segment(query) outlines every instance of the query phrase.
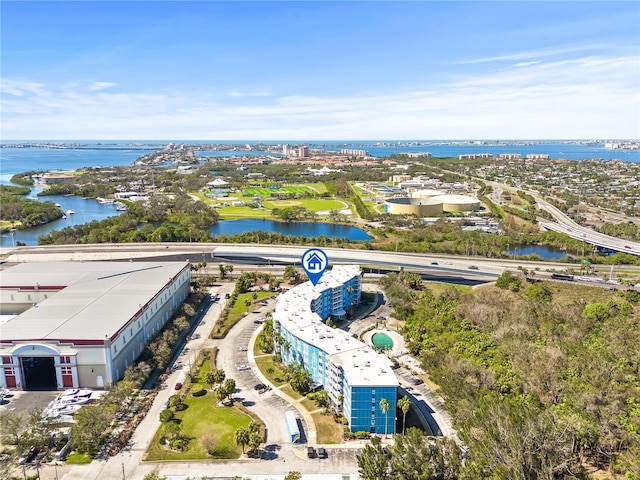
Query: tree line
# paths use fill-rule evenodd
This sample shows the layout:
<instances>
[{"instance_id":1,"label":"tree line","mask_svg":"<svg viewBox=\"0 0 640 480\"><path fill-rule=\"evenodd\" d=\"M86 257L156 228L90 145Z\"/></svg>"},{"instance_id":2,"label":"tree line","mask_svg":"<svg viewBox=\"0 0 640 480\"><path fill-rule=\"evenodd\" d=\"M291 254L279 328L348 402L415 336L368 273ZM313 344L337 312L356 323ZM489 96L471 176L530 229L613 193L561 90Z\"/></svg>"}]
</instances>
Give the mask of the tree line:
<instances>
[{"instance_id":1,"label":"tree line","mask_svg":"<svg viewBox=\"0 0 640 480\"><path fill-rule=\"evenodd\" d=\"M403 332L409 349L440 388L463 441L468 448L468 456L458 478L535 479L587 478L589 468L640 479L640 296L637 292L612 292L587 286L576 292L576 286L504 276L495 287L488 286L467 294L451 286L437 292L417 282L407 273L386 275L381 281L399 319L404 322Z\"/></svg>"}]
</instances>

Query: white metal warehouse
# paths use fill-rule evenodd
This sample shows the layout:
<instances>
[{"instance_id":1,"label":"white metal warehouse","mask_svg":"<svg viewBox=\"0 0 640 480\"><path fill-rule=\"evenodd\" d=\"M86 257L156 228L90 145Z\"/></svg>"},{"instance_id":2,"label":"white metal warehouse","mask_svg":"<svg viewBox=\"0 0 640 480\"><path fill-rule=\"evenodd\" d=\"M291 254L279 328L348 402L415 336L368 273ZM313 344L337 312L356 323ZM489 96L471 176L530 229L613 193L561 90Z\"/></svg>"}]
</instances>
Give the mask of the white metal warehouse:
<instances>
[{"instance_id":1,"label":"white metal warehouse","mask_svg":"<svg viewBox=\"0 0 640 480\"><path fill-rule=\"evenodd\" d=\"M122 377L126 368L135 360L150 340L165 324L189 294L191 276L189 262L46 262L42 263L23 263L0 272L0 311L3 320L0 326L0 387L16 387L31 390L51 390L70 387L106 388Z\"/></svg>"}]
</instances>

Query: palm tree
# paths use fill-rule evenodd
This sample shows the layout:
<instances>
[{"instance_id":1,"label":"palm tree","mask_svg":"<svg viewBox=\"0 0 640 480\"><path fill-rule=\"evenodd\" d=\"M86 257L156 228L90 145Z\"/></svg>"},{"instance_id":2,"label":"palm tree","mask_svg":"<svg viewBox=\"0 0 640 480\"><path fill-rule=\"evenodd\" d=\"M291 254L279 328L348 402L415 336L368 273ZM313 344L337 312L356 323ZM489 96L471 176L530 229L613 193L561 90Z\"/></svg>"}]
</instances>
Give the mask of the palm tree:
<instances>
[{"instance_id":1,"label":"palm tree","mask_svg":"<svg viewBox=\"0 0 640 480\"><path fill-rule=\"evenodd\" d=\"M209 386L210 389L212 389L213 385L218 382L216 382L216 377L213 372L207 372L205 375L205 381Z\"/></svg>"},{"instance_id":2,"label":"palm tree","mask_svg":"<svg viewBox=\"0 0 640 480\"><path fill-rule=\"evenodd\" d=\"M402 396L397 402L398 407L400 408L403 414L403 433L402 431L403 437L405 433L406 421L406 415L408 412L410 408L411 404L411 402L408 396Z\"/></svg>"},{"instance_id":3,"label":"palm tree","mask_svg":"<svg viewBox=\"0 0 640 480\"><path fill-rule=\"evenodd\" d=\"M218 384L220 384L225 380L226 374L224 370L222 369L215 369L212 373L214 378L214 382Z\"/></svg>"},{"instance_id":4,"label":"palm tree","mask_svg":"<svg viewBox=\"0 0 640 480\"><path fill-rule=\"evenodd\" d=\"M250 434L249 430L243 427L239 427L234 433L234 438L236 445L241 446L243 455L245 452L245 446L249 444L250 440Z\"/></svg>"},{"instance_id":5,"label":"palm tree","mask_svg":"<svg viewBox=\"0 0 640 480\"><path fill-rule=\"evenodd\" d=\"M387 435L387 416L390 405L387 399L386 398L382 398L379 403L380 409L385 416L385 438Z\"/></svg>"}]
</instances>

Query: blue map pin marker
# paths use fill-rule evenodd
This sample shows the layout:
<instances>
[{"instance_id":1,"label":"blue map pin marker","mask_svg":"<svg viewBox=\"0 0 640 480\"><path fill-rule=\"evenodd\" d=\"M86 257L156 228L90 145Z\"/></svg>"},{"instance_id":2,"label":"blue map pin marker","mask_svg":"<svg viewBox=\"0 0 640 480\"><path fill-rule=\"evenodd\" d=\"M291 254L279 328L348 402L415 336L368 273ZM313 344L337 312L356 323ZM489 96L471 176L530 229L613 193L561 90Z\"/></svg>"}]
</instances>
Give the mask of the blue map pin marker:
<instances>
[{"instance_id":1,"label":"blue map pin marker","mask_svg":"<svg viewBox=\"0 0 640 480\"><path fill-rule=\"evenodd\" d=\"M317 284L328 265L328 258L326 254L323 250L316 248L312 248L303 253L301 260L302 266L311 282L312 282L314 286Z\"/></svg>"}]
</instances>

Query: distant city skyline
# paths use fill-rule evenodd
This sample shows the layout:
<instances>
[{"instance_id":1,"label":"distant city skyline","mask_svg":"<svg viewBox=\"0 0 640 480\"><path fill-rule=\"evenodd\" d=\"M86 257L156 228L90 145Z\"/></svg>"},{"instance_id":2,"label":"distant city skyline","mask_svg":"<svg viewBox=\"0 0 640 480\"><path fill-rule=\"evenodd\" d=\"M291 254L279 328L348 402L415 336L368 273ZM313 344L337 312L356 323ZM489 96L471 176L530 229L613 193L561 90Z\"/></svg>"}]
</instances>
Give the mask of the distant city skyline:
<instances>
[{"instance_id":1,"label":"distant city skyline","mask_svg":"<svg viewBox=\"0 0 640 480\"><path fill-rule=\"evenodd\" d=\"M1 31L0 135L2 140L127 139L275 140L450 139L636 139L640 137L640 4L634 1L504 2L351 2L193 1L34 2L2 1Z\"/></svg>"}]
</instances>

